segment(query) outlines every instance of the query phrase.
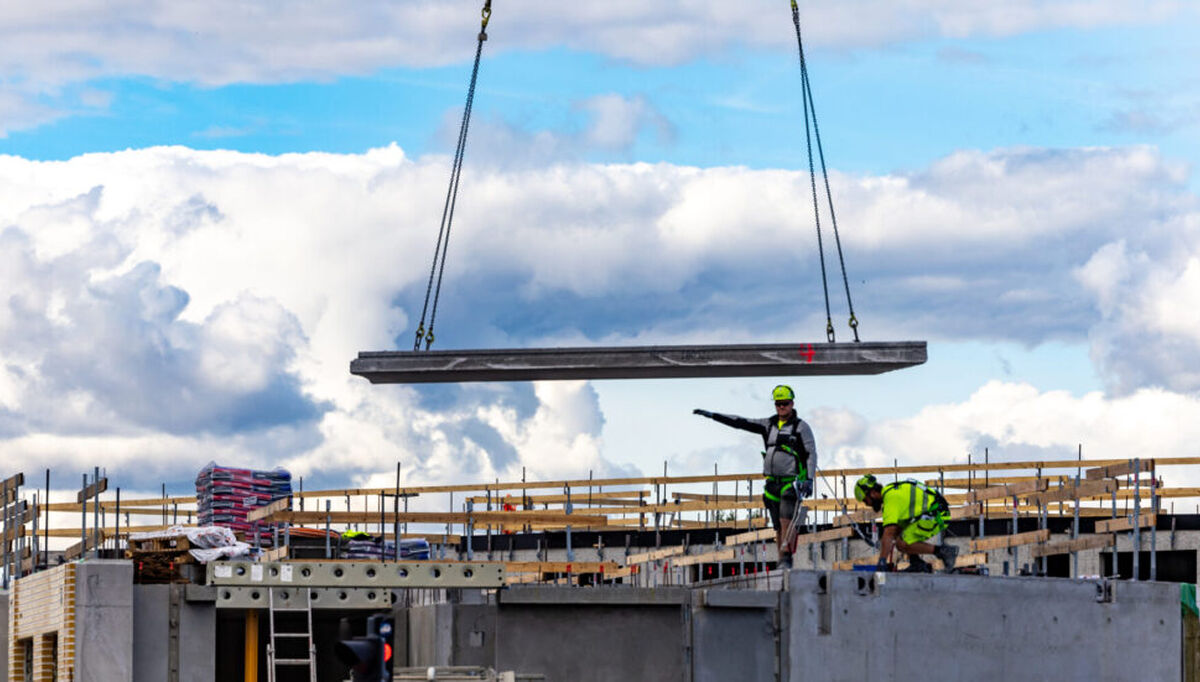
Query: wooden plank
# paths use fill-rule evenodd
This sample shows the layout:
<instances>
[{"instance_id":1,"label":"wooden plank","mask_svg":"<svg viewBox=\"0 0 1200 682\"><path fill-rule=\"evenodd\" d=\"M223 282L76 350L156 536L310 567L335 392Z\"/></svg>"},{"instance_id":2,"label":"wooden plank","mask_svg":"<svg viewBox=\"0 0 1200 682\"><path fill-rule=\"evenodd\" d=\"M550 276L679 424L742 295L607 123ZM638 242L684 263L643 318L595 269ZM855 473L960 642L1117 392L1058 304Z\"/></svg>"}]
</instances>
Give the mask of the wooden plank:
<instances>
[{"instance_id":1,"label":"wooden plank","mask_svg":"<svg viewBox=\"0 0 1200 682\"><path fill-rule=\"evenodd\" d=\"M626 491L594 491L590 493L584 491L574 491L570 496L570 501L574 504L586 504L589 498L596 500L625 500L634 501L647 497L651 492L646 490ZM494 505L509 504L520 507L526 504L542 504L565 503L569 497L565 494L547 494L545 495L511 495L504 497L493 495L490 500ZM486 504L489 500L486 495L467 496L470 501L479 504Z\"/></svg>"},{"instance_id":2,"label":"wooden plank","mask_svg":"<svg viewBox=\"0 0 1200 682\"><path fill-rule=\"evenodd\" d=\"M560 562L549 561L543 562L517 562L504 562L508 572L517 573L606 573L619 569L619 565L615 561L594 562L590 561Z\"/></svg>"},{"instance_id":3,"label":"wooden plank","mask_svg":"<svg viewBox=\"0 0 1200 682\"><path fill-rule=\"evenodd\" d=\"M281 521L299 524L323 524L328 516L330 522L336 524L375 524L382 519L385 524L404 523L466 524L469 520L477 525L492 524L498 525L503 524L546 523L569 524L576 527L591 526L602 527L606 525L606 517L598 515L572 514L568 515L557 511L499 511L456 512L386 512L382 514L370 511L362 512L280 511L263 519L269 521Z\"/></svg>"},{"instance_id":4,"label":"wooden plank","mask_svg":"<svg viewBox=\"0 0 1200 682\"><path fill-rule=\"evenodd\" d=\"M1085 472L1086 479L1093 480L1123 476L1140 472L1147 472L1155 469L1155 459L1141 459L1136 461L1128 460L1106 466L1089 469Z\"/></svg>"},{"instance_id":5,"label":"wooden plank","mask_svg":"<svg viewBox=\"0 0 1200 682\"><path fill-rule=\"evenodd\" d=\"M0 482L0 495L7 493L10 498L15 496L18 488L24 485L24 473L18 473Z\"/></svg>"},{"instance_id":6,"label":"wooden plank","mask_svg":"<svg viewBox=\"0 0 1200 682\"><path fill-rule=\"evenodd\" d=\"M1044 491L1048 485L1047 479L1043 478L1019 483L1005 484L968 492L965 497L965 502L972 503L993 499L1006 498L1015 496L1019 497L1028 494Z\"/></svg>"},{"instance_id":7,"label":"wooden plank","mask_svg":"<svg viewBox=\"0 0 1200 682\"><path fill-rule=\"evenodd\" d=\"M164 498L154 498L122 499L120 505L123 514L127 508L148 507L158 507L160 514L163 505L170 511L173 506L183 506L197 503L195 496L176 496ZM74 503L68 502L58 502L43 505L43 509L55 512L81 512L82 504L78 502ZM98 501L102 509L111 510L116 508L117 504L115 500ZM96 502L92 501L88 503L89 512Z\"/></svg>"},{"instance_id":8,"label":"wooden plank","mask_svg":"<svg viewBox=\"0 0 1200 682\"><path fill-rule=\"evenodd\" d=\"M948 478L944 479L936 478L926 479L922 482L927 486L933 488L943 487L948 490L959 489L973 490L978 489L983 489L996 485L1018 483L1036 480L1043 477L1051 485L1060 485L1072 479L1068 474L1047 477L1029 476L996 476L965 478Z\"/></svg>"},{"instance_id":9,"label":"wooden plank","mask_svg":"<svg viewBox=\"0 0 1200 682\"><path fill-rule=\"evenodd\" d=\"M673 566L686 566L707 563L712 563L734 559L737 552L733 549L724 549L705 553L675 558L670 561Z\"/></svg>"},{"instance_id":10,"label":"wooden plank","mask_svg":"<svg viewBox=\"0 0 1200 682\"><path fill-rule=\"evenodd\" d=\"M264 551L260 560L266 562L281 561L287 559L289 548L286 546L282 546Z\"/></svg>"},{"instance_id":11,"label":"wooden plank","mask_svg":"<svg viewBox=\"0 0 1200 682\"><path fill-rule=\"evenodd\" d=\"M645 485L670 485L737 481L760 480L763 476L757 472L714 475L633 477L608 479L575 479L563 480L419 486L400 487L400 494L411 494L510 490L558 489L567 486L575 488ZM1026 461L961 464L925 464L896 467L869 467L820 470L816 475L825 478L836 478L873 473L880 475L904 474L946 471L944 472L1073 469L1078 467L1103 466L1124 463L1128 460L1108 459L1071 460L1030 460ZM375 496L395 493L395 487L382 488L356 488L308 491L292 493L295 497L316 498L335 498L347 496ZM1200 457L1156 458L1157 466L1200 465ZM158 500L149 500L144 504L155 504ZM177 499L195 501L194 497Z\"/></svg>"},{"instance_id":12,"label":"wooden plank","mask_svg":"<svg viewBox=\"0 0 1200 682\"><path fill-rule=\"evenodd\" d=\"M836 527L849 526L853 524L869 523L878 517L879 513L870 508L866 508L837 516L832 520L832 526Z\"/></svg>"},{"instance_id":13,"label":"wooden plank","mask_svg":"<svg viewBox=\"0 0 1200 682\"><path fill-rule=\"evenodd\" d=\"M1105 521L1097 521L1095 524L1095 533L1112 533L1132 530L1135 526L1133 515L1129 516ZM1157 520L1157 515L1153 513L1140 514L1136 525L1142 528L1154 526Z\"/></svg>"},{"instance_id":14,"label":"wooden plank","mask_svg":"<svg viewBox=\"0 0 1200 682\"><path fill-rule=\"evenodd\" d=\"M1040 557L1093 549L1109 547L1114 544L1115 537L1109 533L1101 535L1085 536L1077 539L1052 542L1032 548L1032 557Z\"/></svg>"},{"instance_id":15,"label":"wooden plank","mask_svg":"<svg viewBox=\"0 0 1200 682\"><path fill-rule=\"evenodd\" d=\"M683 554L686 550L685 546L679 545L637 554L632 554L625 558L625 565L629 565L645 563Z\"/></svg>"},{"instance_id":16,"label":"wooden plank","mask_svg":"<svg viewBox=\"0 0 1200 682\"><path fill-rule=\"evenodd\" d=\"M80 557L82 553L81 549L83 542L77 542L66 549L63 554L64 558L68 561L76 559ZM93 530L89 529L86 539L86 551L91 551L97 547L93 534ZM100 541L102 545L112 534L105 532L100 532Z\"/></svg>"},{"instance_id":17,"label":"wooden plank","mask_svg":"<svg viewBox=\"0 0 1200 682\"><path fill-rule=\"evenodd\" d=\"M1048 541L1050 534L1049 528L1008 535L1001 535L972 540L969 547L973 552L1007 548L1043 542Z\"/></svg>"},{"instance_id":18,"label":"wooden plank","mask_svg":"<svg viewBox=\"0 0 1200 682\"><path fill-rule=\"evenodd\" d=\"M248 522L258 521L266 518L278 512L287 510L291 502L289 498L283 497L272 502L265 506L250 510L245 517Z\"/></svg>"},{"instance_id":19,"label":"wooden plank","mask_svg":"<svg viewBox=\"0 0 1200 682\"><path fill-rule=\"evenodd\" d=\"M743 533L729 536L725 540L725 545L733 545L746 544L761 541L771 541L775 539L775 532L773 528L769 528L761 530Z\"/></svg>"},{"instance_id":20,"label":"wooden plank","mask_svg":"<svg viewBox=\"0 0 1200 682\"><path fill-rule=\"evenodd\" d=\"M108 485L108 479L105 477L87 485L85 488L77 493L77 503L82 504L85 500L89 500L107 491Z\"/></svg>"},{"instance_id":21,"label":"wooden plank","mask_svg":"<svg viewBox=\"0 0 1200 682\"><path fill-rule=\"evenodd\" d=\"M796 542L796 546L803 546L811 544L850 537L855 533L850 526L830 529L814 533L802 534L797 535Z\"/></svg>"},{"instance_id":22,"label":"wooden plank","mask_svg":"<svg viewBox=\"0 0 1200 682\"><path fill-rule=\"evenodd\" d=\"M877 562L877 557L865 557L849 560L840 560L833 562L832 566L833 570L853 570L855 566L875 565Z\"/></svg>"},{"instance_id":23,"label":"wooden plank","mask_svg":"<svg viewBox=\"0 0 1200 682\"><path fill-rule=\"evenodd\" d=\"M1118 489L1120 482L1115 480L1082 480L1077 488L1073 483L1059 488L1049 490L1042 493L1029 496L1028 501L1034 504L1044 504L1061 501L1070 501L1109 494Z\"/></svg>"},{"instance_id":24,"label":"wooden plank","mask_svg":"<svg viewBox=\"0 0 1200 682\"><path fill-rule=\"evenodd\" d=\"M604 575L604 579L616 579L629 577L637 573L638 567L636 566L629 566L610 571L605 571Z\"/></svg>"},{"instance_id":25,"label":"wooden plank","mask_svg":"<svg viewBox=\"0 0 1200 682\"><path fill-rule=\"evenodd\" d=\"M955 520L970 518L977 518L983 511L983 506L980 502L958 507L952 507L950 510L950 519Z\"/></svg>"}]
</instances>

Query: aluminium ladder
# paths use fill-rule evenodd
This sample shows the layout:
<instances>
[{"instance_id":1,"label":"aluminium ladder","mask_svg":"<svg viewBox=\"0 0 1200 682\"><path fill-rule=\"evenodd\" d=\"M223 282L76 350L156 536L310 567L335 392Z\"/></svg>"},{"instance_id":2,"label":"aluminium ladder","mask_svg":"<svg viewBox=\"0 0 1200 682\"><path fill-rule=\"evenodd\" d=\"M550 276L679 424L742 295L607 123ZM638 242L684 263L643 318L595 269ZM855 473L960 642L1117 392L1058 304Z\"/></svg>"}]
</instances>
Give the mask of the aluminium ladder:
<instances>
[{"instance_id":1,"label":"aluminium ladder","mask_svg":"<svg viewBox=\"0 0 1200 682\"><path fill-rule=\"evenodd\" d=\"M269 639L267 649L268 682L277 682L277 667L293 667L308 666L310 682L317 682L315 645L313 639L311 592L305 588L288 588L292 595L304 592L303 606L276 606L274 602L275 588L268 588L269 612ZM275 614L279 612L304 612L306 628L304 632L276 632ZM308 658L277 658L277 641L281 639L306 639L308 644L307 648Z\"/></svg>"}]
</instances>

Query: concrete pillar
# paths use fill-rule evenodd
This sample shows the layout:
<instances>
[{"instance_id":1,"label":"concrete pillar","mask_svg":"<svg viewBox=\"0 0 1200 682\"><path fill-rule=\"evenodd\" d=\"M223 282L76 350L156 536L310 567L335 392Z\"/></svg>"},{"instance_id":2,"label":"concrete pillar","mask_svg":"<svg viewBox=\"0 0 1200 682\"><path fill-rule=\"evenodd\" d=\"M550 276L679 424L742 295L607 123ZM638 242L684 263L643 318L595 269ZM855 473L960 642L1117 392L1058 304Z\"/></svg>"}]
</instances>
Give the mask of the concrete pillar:
<instances>
[{"instance_id":1,"label":"concrete pillar","mask_svg":"<svg viewBox=\"0 0 1200 682\"><path fill-rule=\"evenodd\" d=\"M85 561L76 565L76 585L75 682L133 682L133 566L128 561Z\"/></svg>"}]
</instances>

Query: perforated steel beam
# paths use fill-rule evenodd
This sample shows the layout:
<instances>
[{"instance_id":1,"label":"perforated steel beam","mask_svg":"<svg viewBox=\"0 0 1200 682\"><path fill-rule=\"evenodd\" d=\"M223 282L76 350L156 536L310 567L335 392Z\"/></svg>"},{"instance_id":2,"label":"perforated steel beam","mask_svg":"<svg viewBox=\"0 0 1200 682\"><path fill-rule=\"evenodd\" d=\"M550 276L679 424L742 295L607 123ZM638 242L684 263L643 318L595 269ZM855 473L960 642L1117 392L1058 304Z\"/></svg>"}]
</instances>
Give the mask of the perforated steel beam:
<instances>
[{"instance_id":1,"label":"perforated steel beam","mask_svg":"<svg viewBox=\"0 0 1200 682\"><path fill-rule=\"evenodd\" d=\"M397 351L363 352L350 364L350 372L377 384L596 379L635 379L787 376L872 375L922 364L928 359L925 341L898 342L760 344L750 345L612 347L479 350Z\"/></svg>"}]
</instances>

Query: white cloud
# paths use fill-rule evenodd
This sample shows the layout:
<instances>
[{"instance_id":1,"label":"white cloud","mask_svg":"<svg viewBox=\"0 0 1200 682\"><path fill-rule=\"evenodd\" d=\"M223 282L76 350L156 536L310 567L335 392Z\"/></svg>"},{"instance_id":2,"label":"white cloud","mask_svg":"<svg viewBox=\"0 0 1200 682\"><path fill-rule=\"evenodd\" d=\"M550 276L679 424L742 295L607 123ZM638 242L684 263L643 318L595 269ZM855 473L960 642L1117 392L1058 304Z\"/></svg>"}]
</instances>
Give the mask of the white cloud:
<instances>
[{"instance_id":1,"label":"white cloud","mask_svg":"<svg viewBox=\"0 0 1200 682\"><path fill-rule=\"evenodd\" d=\"M82 466L102 455L117 463L159 457L144 473L192 471L213 458L284 462L300 473L364 481L397 463L421 481L515 477L525 465L531 478L620 471L603 457L603 417L590 386L569 384L428 388L372 386L346 372L356 351L405 346L415 325L448 173L446 158L409 159L395 146L358 155L201 152L175 147L81 156L61 163L0 159L0 454ZM1189 404L1200 385L1200 330L1192 317L1200 259L1200 212L1183 168L1148 148L959 152L917 173L879 177L833 176L846 250L867 338L1006 339L1033 345L1062 337L1090 339L1097 364L1124 397ZM441 347L480 347L561 342L721 342L814 337L824 328L804 173L640 164L560 164L548 167L473 166L464 178L439 317ZM864 458L903 440L925 453L958 453L965 441L1007 434L975 400L955 409L978 423L978 435L927 420L927 434L898 422L872 426L850 416L824 419L825 437L856 444ZM1081 439L1092 423L1064 417L1063 438ZM1058 401L1084 414L1092 402ZM1147 331L1133 354L1127 343ZM683 447L663 457L688 459Z\"/></svg>"},{"instance_id":2,"label":"white cloud","mask_svg":"<svg viewBox=\"0 0 1200 682\"><path fill-rule=\"evenodd\" d=\"M1153 388L1141 389L1129 395L1115 398L1096 392L1076 396L1064 391L1040 391L1027 384L991 381L963 402L927 405L909 417L881 421L863 429L845 429L843 425L860 419L852 412L844 410L823 410L812 414L813 429L824 438L824 467L890 467L895 459L902 463L964 463L968 452L980 459L986 446L993 461L1011 461L1073 458L1081 444L1084 458L1141 458L1195 456L1200 432L1200 397ZM1200 480L1193 468L1164 468L1160 473L1174 486L1196 485Z\"/></svg>"},{"instance_id":3,"label":"white cloud","mask_svg":"<svg viewBox=\"0 0 1200 682\"><path fill-rule=\"evenodd\" d=\"M274 82L367 73L388 66L445 64L470 58L479 26L479 0L443 2L360 3L351 5L326 0L283 7L267 2L197 2L66 0L43 4L8 3L0 12L0 73L52 85L111 76L134 75L215 85L237 82ZM560 47L587 50L643 64L673 64L737 45L791 50L795 44L786 4L760 0L732 3L722 0L616 1L587 5L526 0L512 0L495 6L487 51ZM1001 36L1040 30L1138 24L1174 19L1195 10L1180 0L1015 0L1002 5L941 0L803 2L803 19L811 45L854 47L884 45L900 41L934 37Z\"/></svg>"}]
</instances>

